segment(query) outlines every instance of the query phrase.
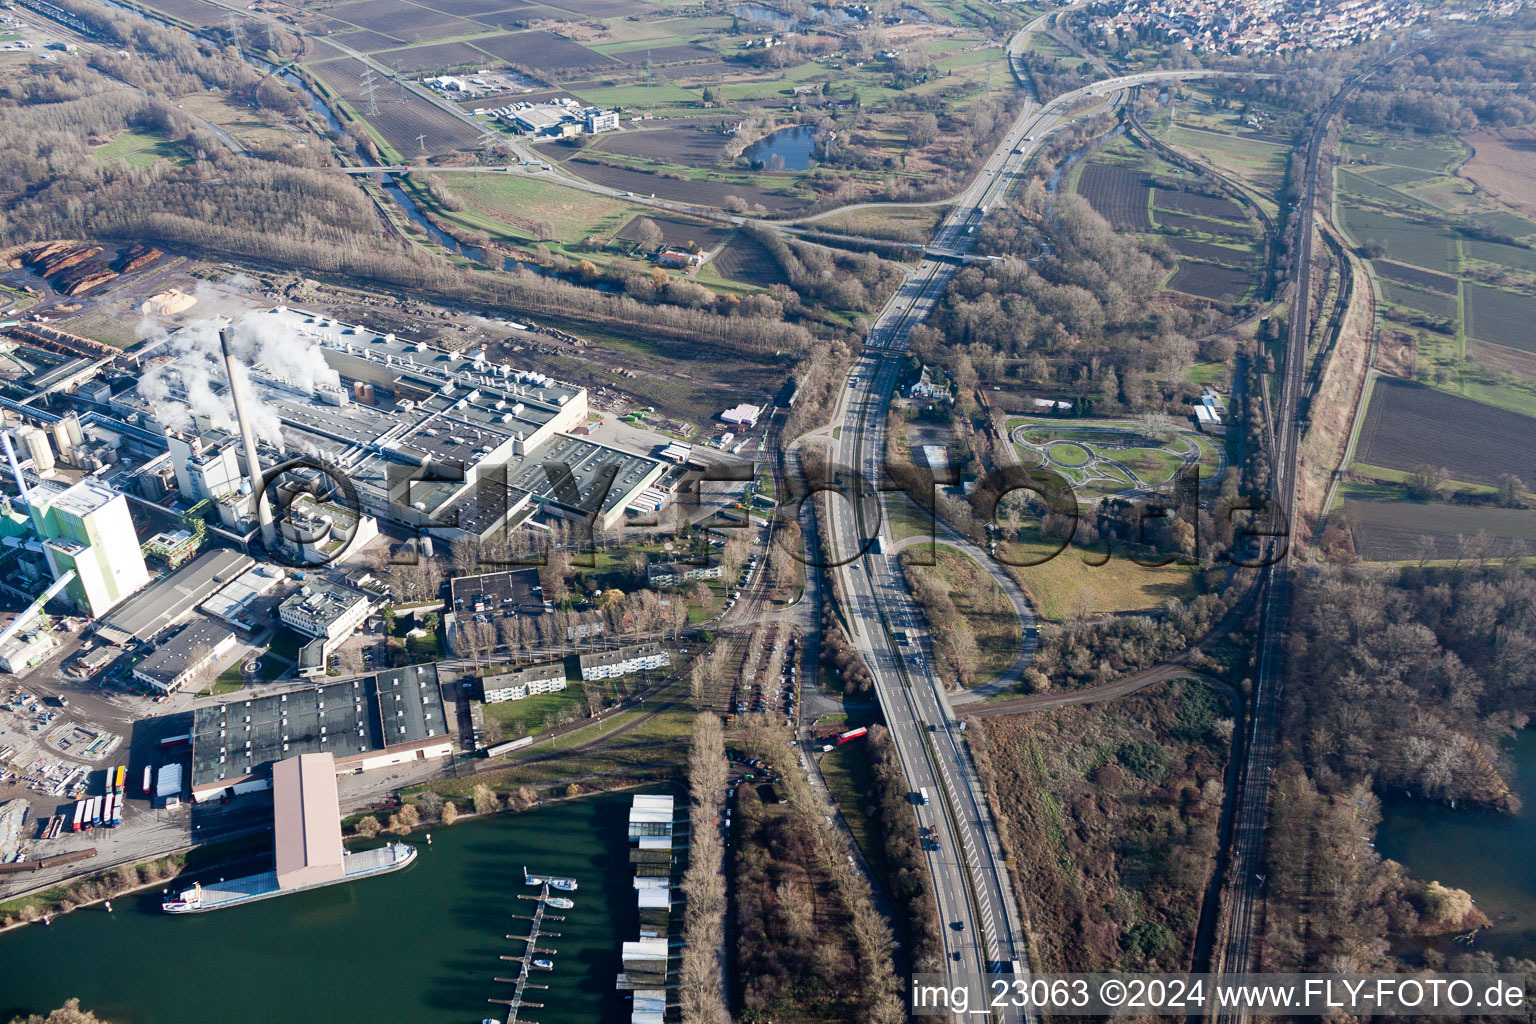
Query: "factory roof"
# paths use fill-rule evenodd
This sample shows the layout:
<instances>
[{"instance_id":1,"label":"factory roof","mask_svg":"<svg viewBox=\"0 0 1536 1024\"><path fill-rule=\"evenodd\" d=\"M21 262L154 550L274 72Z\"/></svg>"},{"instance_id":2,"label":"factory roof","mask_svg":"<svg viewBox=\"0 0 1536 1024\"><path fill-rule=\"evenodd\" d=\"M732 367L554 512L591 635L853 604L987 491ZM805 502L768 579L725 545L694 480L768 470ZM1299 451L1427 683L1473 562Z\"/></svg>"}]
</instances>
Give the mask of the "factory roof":
<instances>
[{"instance_id":1,"label":"factory roof","mask_svg":"<svg viewBox=\"0 0 1536 1024\"><path fill-rule=\"evenodd\" d=\"M207 551L186 565L155 582L102 619L97 634L112 643L123 644L133 639L146 641L183 618L218 589L236 578L255 562L253 558L239 551L221 548Z\"/></svg>"},{"instance_id":2,"label":"factory roof","mask_svg":"<svg viewBox=\"0 0 1536 1024\"><path fill-rule=\"evenodd\" d=\"M341 759L447 734L435 664L425 664L353 679L221 704L201 706L194 711L192 767L193 788L232 782L253 774L269 763L301 753L328 752Z\"/></svg>"},{"instance_id":3,"label":"factory roof","mask_svg":"<svg viewBox=\"0 0 1536 1024\"><path fill-rule=\"evenodd\" d=\"M90 479L84 479L49 497L47 503L52 507L78 517L84 517L109 503L119 496L117 491L98 481Z\"/></svg>"},{"instance_id":4,"label":"factory roof","mask_svg":"<svg viewBox=\"0 0 1536 1024\"><path fill-rule=\"evenodd\" d=\"M322 579L317 579L309 582L281 602L280 614L299 616L316 635L327 632L333 623L354 608L360 602L370 601L370 595L360 590L338 584Z\"/></svg>"},{"instance_id":5,"label":"factory roof","mask_svg":"<svg viewBox=\"0 0 1536 1024\"><path fill-rule=\"evenodd\" d=\"M537 451L536 457L509 466L507 482L510 487L530 492L538 502L558 505L567 511L590 513L598 495L603 495L598 509L604 516L628 504L634 495L662 473L663 466L658 460L612 448L570 435L557 435ZM614 473L611 484L603 483L609 466Z\"/></svg>"},{"instance_id":6,"label":"factory roof","mask_svg":"<svg viewBox=\"0 0 1536 1024\"><path fill-rule=\"evenodd\" d=\"M199 652L210 651L234 635L228 628L206 619L198 619L189 623L172 637L160 642L157 649L134 665L134 672L151 677L170 686L184 672Z\"/></svg>"},{"instance_id":7,"label":"factory roof","mask_svg":"<svg viewBox=\"0 0 1536 1024\"><path fill-rule=\"evenodd\" d=\"M201 610L207 613L227 620L239 617L256 599L265 594L286 577L282 567L270 564L259 563L250 567L237 578L202 603Z\"/></svg>"}]
</instances>

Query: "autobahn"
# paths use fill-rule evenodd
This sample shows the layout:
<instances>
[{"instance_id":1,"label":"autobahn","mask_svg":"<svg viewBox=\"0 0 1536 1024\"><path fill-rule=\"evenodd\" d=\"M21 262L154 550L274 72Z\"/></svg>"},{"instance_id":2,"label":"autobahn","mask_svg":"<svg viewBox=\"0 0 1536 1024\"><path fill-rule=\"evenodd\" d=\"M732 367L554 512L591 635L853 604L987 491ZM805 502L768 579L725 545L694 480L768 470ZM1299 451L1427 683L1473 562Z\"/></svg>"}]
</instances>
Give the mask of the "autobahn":
<instances>
[{"instance_id":1,"label":"autobahn","mask_svg":"<svg viewBox=\"0 0 1536 1024\"><path fill-rule=\"evenodd\" d=\"M1097 82L1040 105L1029 101L929 241L929 256L921 261L872 323L831 455L846 499L830 501L828 540L853 642L871 668L878 698L912 793L928 792L930 802L917 808L921 824L932 828L938 843L926 849L942 926L946 970L953 975L1027 969L1027 943L997 830L956 717L923 640L915 629L923 619L895 563L891 539L882 526L883 504L880 497L886 416L911 328L931 314L959 260L970 252L974 230L1005 196L1048 136L1061 128L1084 102L1150 82L1203 77L1220 72L1184 70L1142 73ZM913 647L898 642L895 629L918 636Z\"/></svg>"}]
</instances>

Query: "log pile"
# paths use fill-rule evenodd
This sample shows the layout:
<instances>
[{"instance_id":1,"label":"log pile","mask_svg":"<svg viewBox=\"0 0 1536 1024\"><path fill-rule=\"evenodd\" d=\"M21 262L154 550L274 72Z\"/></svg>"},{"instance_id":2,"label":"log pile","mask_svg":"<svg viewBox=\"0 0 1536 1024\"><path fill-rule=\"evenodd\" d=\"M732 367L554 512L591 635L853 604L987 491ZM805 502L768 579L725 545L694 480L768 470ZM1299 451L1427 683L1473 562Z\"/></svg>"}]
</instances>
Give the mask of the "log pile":
<instances>
[{"instance_id":1,"label":"log pile","mask_svg":"<svg viewBox=\"0 0 1536 1024\"><path fill-rule=\"evenodd\" d=\"M114 269L123 274L128 274L138 271L165 254L157 248L139 243L135 243L122 251L113 264Z\"/></svg>"},{"instance_id":2,"label":"log pile","mask_svg":"<svg viewBox=\"0 0 1536 1024\"><path fill-rule=\"evenodd\" d=\"M23 257L23 261L31 271L44 278L60 293L73 296L97 287L119 276L99 256L102 251L101 247L76 245L69 242L55 242L40 246L30 251Z\"/></svg>"}]
</instances>

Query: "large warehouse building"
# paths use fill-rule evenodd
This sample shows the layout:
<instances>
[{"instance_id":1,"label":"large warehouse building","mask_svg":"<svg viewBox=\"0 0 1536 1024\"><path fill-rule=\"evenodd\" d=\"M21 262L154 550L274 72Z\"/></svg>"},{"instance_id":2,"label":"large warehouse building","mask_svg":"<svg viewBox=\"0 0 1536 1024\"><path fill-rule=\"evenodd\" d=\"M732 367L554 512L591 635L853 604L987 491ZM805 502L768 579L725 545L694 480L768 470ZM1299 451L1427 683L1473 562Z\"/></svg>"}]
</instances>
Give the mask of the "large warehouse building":
<instances>
[{"instance_id":1,"label":"large warehouse building","mask_svg":"<svg viewBox=\"0 0 1536 1024\"><path fill-rule=\"evenodd\" d=\"M192 732L192 796L199 801L215 798L230 788L236 793L253 792L272 786L271 767L275 762L304 753L328 753L334 756L336 774L356 773L413 761L449 756L453 751L434 664L389 670L372 676L199 708L195 711Z\"/></svg>"},{"instance_id":2,"label":"large warehouse building","mask_svg":"<svg viewBox=\"0 0 1536 1024\"><path fill-rule=\"evenodd\" d=\"M344 876L344 850L341 833L339 799L336 783L337 767L331 753L308 753L278 761L273 767L275 854L275 872L279 888L290 889L338 880Z\"/></svg>"}]
</instances>

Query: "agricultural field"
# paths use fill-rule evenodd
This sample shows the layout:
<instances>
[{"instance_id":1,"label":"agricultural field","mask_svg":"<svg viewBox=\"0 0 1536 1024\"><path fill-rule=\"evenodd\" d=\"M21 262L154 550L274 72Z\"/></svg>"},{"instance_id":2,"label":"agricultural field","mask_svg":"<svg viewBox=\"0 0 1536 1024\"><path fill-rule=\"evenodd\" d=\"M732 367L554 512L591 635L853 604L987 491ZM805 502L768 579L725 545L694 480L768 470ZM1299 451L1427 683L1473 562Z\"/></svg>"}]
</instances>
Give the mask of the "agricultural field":
<instances>
[{"instance_id":1,"label":"agricultural field","mask_svg":"<svg viewBox=\"0 0 1536 1024\"><path fill-rule=\"evenodd\" d=\"M1169 289L1227 304L1239 303L1251 290L1254 279L1252 270L1193 261L1181 260L1178 269L1165 285Z\"/></svg>"},{"instance_id":2,"label":"agricultural field","mask_svg":"<svg viewBox=\"0 0 1536 1024\"><path fill-rule=\"evenodd\" d=\"M760 241L744 233L738 233L712 263L713 268L728 280L764 288L777 284L789 285L789 278L775 258Z\"/></svg>"},{"instance_id":3,"label":"agricultural field","mask_svg":"<svg viewBox=\"0 0 1536 1024\"><path fill-rule=\"evenodd\" d=\"M565 77L577 71L601 70L617 62L611 58L547 31L527 31L512 33L475 40L476 47L508 63L540 73Z\"/></svg>"},{"instance_id":4,"label":"agricultural field","mask_svg":"<svg viewBox=\"0 0 1536 1024\"><path fill-rule=\"evenodd\" d=\"M1423 465L1445 467L1451 480L1496 487L1502 474L1512 474L1529 483L1536 479L1536 419L1397 378L1379 378L1374 385L1355 454L1355 472L1370 476L1372 466L1403 474Z\"/></svg>"},{"instance_id":5,"label":"agricultural field","mask_svg":"<svg viewBox=\"0 0 1536 1024\"><path fill-rule=\"evenodd\" d=\"M1472 156L1461 166L1459 173L1500 201L1529 217L1536 217L1536 137L1529 129L1521 130L1516 129L1500 134L1483 132L1467 135L1462 138L1473 150Z\"/></svg>"},{"instance_id":6,"label":"agricultural field","mask_svg":"<svg viewBox=\"0 0 1536 1024\"><path fill-rule=\"evenodd\" d=\"M459 68L480 67L487 63L487 53L466 43L451 42L399 49L386 49L372 52L371 56L399 73L409 75L431 72L441 72ZM339 38L351 45L349 36Z\"/></svg>"},{"instance_id":7,"label":"agricultural field","mask_svg":"<svg viewBox=\"0 0 1536 1024\"><path fill-rule=\"evenodd\" d=\"M147 7L193 27L202 28L222 24L228 20L228 10L200 0L153 0Z\"/></svg>"},{"instance_id":8,"label":"agricultural field","mask_svg":"<svg viewBox=\"0 0 1536 1024\"><path fill-rule=\"evenodd\" d=\"M595 141L590 148L604 153L634 157L659 164L684 163L694 167L711 167L722 159L728 137L713 128L713 121L710 126L671 127L639 130L610 135Z\"/></svg>"},{"instance_id":9,"label":"agricultural field","mask_svg":"<svg viewBox=\"0 0 1536 1024\"><path fill-rule=\"evenodd\" d=\"M650 212L637 216L626 224L616 233L618 238L634 241L640 240L642 222L647 219L659 229L663 244L671 247L688 249L694 247L704 252L714 251L732 237L735 229L731 226L695 220L682 217Z\"/></svg>"},{"instance_id":10,"label":"agricultural field","mask_svg":"<svg viewBox=\"0 0 1536 1024\"><path fill-rule=\"evenodd\" d=\"M1132 168L1090 161L1084 167L1078 179L1077 190L1096 210L1117 229L1147 233L1152 227L1149 214L1150 188L1145 182L1145 176Z\"/></svg>"},{"instance_id":11,"label":"agricultural field","mask_svg":"<svg viewBox=\"0 0 1536 1024\"><path fill-rule=\"evenodd\" d=\"M1521 413L1536 413L1536 344L1528 328L1536 319L1536 224L1507 208L1462 173L1473 148L1453 136L1349 130L1341 147L1350 163L1337 169L1333 218L1360 253L1370 257L1381 316L1412 350L1414 375L1424 383Z\"/></svg>"},{"instance_id":12,"label":"agricultural field","mask_svg":"<svg viewBox=\"0 0 1536 1024\"><path fill-rule=\"evenodd\" d=\"M528 88L463 100L465 110L496 108L508 100L537 99L548 85L586 104L620 111L627 127L666 117L672 122L657 130L622 130L588 145L542 146L545 155L574 174L616 189L706 205L783 213L799 211L825 193L884 195L903 187L947 193L957 187L956 164L980 154L972 115L980 108L986 125L1001 125L998 80L1006 75L996 41L1031 13L1031 8L956 2L878 12L855 8L747 3L720 8L670 6L635 0L356 0L337 4L306 2L300 25L323 39L303 65L342 98L399 159L478 149L483 139L419 96L401 95L388 75L378 75L378 115L367 115L361 68L347 51L364 52L407 79L463 69L511 69L532 79ZM746 144L780 128L815 124L830 118L839 145L818 150L809 168L755 175L738 154ZM937 138L915 144L908 137L913 105L923 101L941 113ZM720 133L677 124L679 118L744 127L739 145ZM804 32L770 54L761 44L762 36L799 28ZM917 55L900 63L872 59L870 49L888 47ZM483 122L491 137L513 130L489 115ZM166 0L174 4L201 4L201 0Z\"/></svg>"},{"instance_id":13,"label":"agricultural field","mask_svg":"<svg viewBox=\"0 0 1536 1024\"><path fill-rule=\"evenodd\" d=\"M1256 285L1261 254L1261 229L1245 210L1229 198L1166 186L1169 180L1188 180L1190 174L1142 150L1129 140L1121 138L1104 146L1072 174L1074 189L1116 228L1141 234L1149 241L1162 240L1177 258L1177 267L1164 284L1164 288L1233 307L1251 296ZM1155 188L1154 176L1162 182Z\"/></svg>"},{"instance_id":14,"label":"agricultural field","mask_svg":"<svg viewBox=\"0 0 1536 1024\"><path fill-rule=\"evenodd\" d=\"M1198 154L1218 169L1247 181L1268 192L1277 192L1281 184L1291 146L1224 131L1217 131L1174 124L1159 135L1164 141L1182 151Z\"/></svg>"},{"instance_id":15,"label":"agricultural field","mask_svg":"<svg viewBox=\"0 0 1536 1024\"><path fill-rule=\"evenodd\" d=\"M1457 273L1459 240L1455 232L1439 225L1419 221L1354 204L1354 197L1346 194L1339 207L1341 228L1363 247L1379 246L1388 258L1418 266L1444 274Z\"/></svg>"},{"instance_id":16,"label":"agricultural field","mask_svg":"<svg viewBox=\"0 0 1536 1024\"><path fill-rule=\"evenodd\" d=\"M1397 489L1379 485L1350 483L1342 486L1340 506L1345 512L1357 555L1366 561L1451 560L1470 554L1464 548L1465 540L1483 534L1496 543L1485 554L1495 557L1517 540L1536 552L1536 510L1413 501Z\"/></svg>"},{"instance_id":17,"label":"agricultural field","mask_svg":"<svg viewBox=\"0 0 1536 1024\"><path fill-rule=\"evenodd\" d=\"M1498 289L1479 284L1467 283L1466 288L1466 331L1472 338L1536 354L1536 295L1529 290L1522 292Z\"/></svg>"},{"instance_id":18,"label":"agricultural field","mask_svg":"<svg viewBox=\"0 0 1536 1024\"><path fill-rule=\"evenodd\" d=\"M332 20L363 29L368 29L407 42L418 42L473 34L482 27L461 19L403 0L355 0L325 8L326 15Z\"/></svg>"},{"instance_id":19,"label":"agricultural field","mask_svg":"<svg viewBox=\"0 0 1536 1024\"><path fill-rule=\"evenodd\" d=\"M365 114L369 108L363 84L364 64L353 58L340 58L307 65L308 69L324 86L341 99L355 116L363 116L380 139L401 159L410 159L425 150L428 154L477 146L481 136L475 128L411 92L402 94L386 86L375 91L378 114Z\"/></svg>"}]
</instances>

